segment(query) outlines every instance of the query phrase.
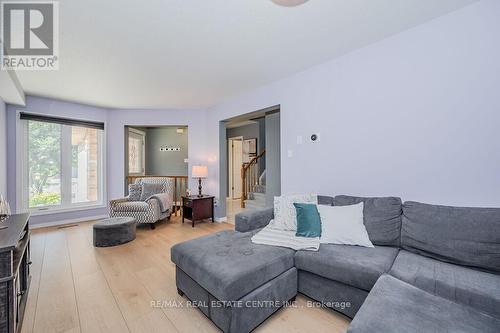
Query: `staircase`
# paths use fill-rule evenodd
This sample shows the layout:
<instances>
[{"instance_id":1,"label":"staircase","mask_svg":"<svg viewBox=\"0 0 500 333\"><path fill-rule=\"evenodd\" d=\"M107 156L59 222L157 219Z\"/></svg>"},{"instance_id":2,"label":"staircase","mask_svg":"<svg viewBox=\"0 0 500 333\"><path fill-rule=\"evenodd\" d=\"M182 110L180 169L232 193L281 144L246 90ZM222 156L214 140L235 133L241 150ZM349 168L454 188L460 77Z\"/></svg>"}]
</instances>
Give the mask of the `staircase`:
<instances>
[{"instance_id":1,"label":"staircase","mask_svg":"<svg viewBox=\"0 0 500 333\"><path fill-rule=\"evenodd\" d=\"M266 207L266 200L265 171L259 175L259 161L265 154L265 150L249 162L243 164L241 174L242 187L241 206L243 208L257 209Z\"/></svg>"},{"instance_id":2,"label":"staircase","mask_svg":"<svg viewBox=\"0 0 500 333\"><path fill-rule=\"evenodd\" d=\"M248 193L248 198L244 202L245 207L251 209L258 209L266 207L266 186L261 184L259 184L254 186L254 192L252 192Z\"/></svg>"}]
</instances>

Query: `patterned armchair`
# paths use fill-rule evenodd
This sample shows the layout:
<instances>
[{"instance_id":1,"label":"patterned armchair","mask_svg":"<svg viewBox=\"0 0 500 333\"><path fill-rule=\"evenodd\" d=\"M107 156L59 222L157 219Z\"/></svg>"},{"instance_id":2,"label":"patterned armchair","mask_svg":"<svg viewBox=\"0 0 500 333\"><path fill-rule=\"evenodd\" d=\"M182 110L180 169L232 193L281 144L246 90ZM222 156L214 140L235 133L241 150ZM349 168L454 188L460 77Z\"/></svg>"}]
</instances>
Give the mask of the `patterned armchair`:
<instances>
[{"instance_id":1,"label":"patterned armchair","mask_svg":"<svg viewBox=\"0 0 500 333\"><path fill-rule=\"evenodd\" d=\"M154 223L160 220L170 217L172 211L173 201L174 181L172 178L164 177L146 177L142 178L137 178L135 184L152 183L158 184L163 182L164 186L164 191L169 194L169 207L166 211L162 212L158 200L151 198L145 201L130 201L128 197L112 200L110 202L110 217L131 217L135 218L137 223L149 223L152 229L154 229Z\"/></svg>"}]
</instances>

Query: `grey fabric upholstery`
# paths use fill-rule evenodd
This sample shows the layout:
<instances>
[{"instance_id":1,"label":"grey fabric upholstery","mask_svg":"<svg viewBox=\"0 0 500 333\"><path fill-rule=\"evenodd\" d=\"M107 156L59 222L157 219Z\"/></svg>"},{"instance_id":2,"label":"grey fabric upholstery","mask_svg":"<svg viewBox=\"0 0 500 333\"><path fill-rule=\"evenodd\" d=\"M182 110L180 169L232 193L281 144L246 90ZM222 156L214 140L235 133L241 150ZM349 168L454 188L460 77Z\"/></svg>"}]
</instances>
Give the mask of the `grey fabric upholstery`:
<instances>
[{"instance_id":1,"label":"grey fabric upholstery","mask_svg":"<svg viewBox=\"0 0 500 333\"><path fill-rule=\"evenodd\" d=\"M226 301L239 299L248 293L293 267L294 267L294 251L286 248L253 244L250 239L254 232L242 233L227 230L178 244L171 248L171 259L177 266L218 299Z\"/></svg>"},{"instance_id":2,"label":"grey fabric upholstery","mask_svg":"<svg viewBox=\"0 0 500 333\"><path fill-rule=\"evenodd\" d=\"M112 218L101 220L93 225L93 244L97 247L107 247L119 245L132 241L136 238L136 224L135 219L127 217L123 217L121 218Z\"/></svg>"},{"instance_id":3,"label":"grey fabric upholstery","mask_svg":"<svg viewBox=\"0 0 500 333\"><path fill-rule=\"evenodd\" d=\"M432 205L414 202L405 202L403 208L402 247L412 252L457 264L477 267L488 270L500 272L500 208L472 208Z\"/></svg>"},{"instance_id":4,"label":"grey fabric upholstery","mask_svg":"<svg viewBox=\"0 0 500 333\"><path fill-rule=\"evenodd\" d=\"M318 195L318 204L322 205L326 205L331 206L333 205L334 198L329 196Z\"/></svg>"},{"instance_id":5,"label":"grey fabric upholstery","mask_svg":"<svg viewBox=\"0 0 500 333\"><path fill-rule=\"evenodd\" d=\"M298 291L303 294L319 302L323 303L323 305L339 312L351 318L353 318L363 303L367 296L368 292L352 286L326 278L320 276L303 270L299 270L298 279Z\"/></svg>"},{"instance_id":6,"label":"grey fabric upholstery","mask_svg":"<svg viewBox=\"0 0 500 333\"><path fill-rule=\"evenodd\" d=\"M414 333L418 332L433 333L444 332L483 333L500 333L500 320L485 314L476 311L470 307L456 303L428 293L388 275L384 275L377 282L348 328L348 333L371 333L376 332L393 333Z\"/></svg>"},{"instance_id":7,"label":"grey fabric upholstery","mask_svg":"<svg viewBox=\"0 0 500 333\"><path fill-rule=\"evenodd\" d=\"M399 253L391 269L390 274L399 279L426 291L462 304L468 305L479 311L487 313L500 318L500 275L498 275L440 261L402 250Z\"/></svg>"},{"instance_id":8,"label":"grey fabric upholstery","mask_svg":"<svg viewBox=\"0 0 500 333\"><path fill-rule=\"evenodd\" d=\"M177 288L183 292L189 300L199 303L199 309L210 319L224 332L245 333L249 332L271 315L287 302L297 295L297 270L292 268L283 273L254 290L240 299L232 302L231 306L227 306L211 294L185 273L177 267L176 270L176 280Z\"/></svg>"},{"instance_id":9,"label":"grey fabric upholstery","mask_svg":"<svg viewBox=\"0 0 500 333\"><path fill-rule=\"evenodd\" d=\"M151 183L143 182L142 185L140 201L144 201L151 197L152 195L156 194L161 193L164 191L165 187L163 183Z\"/></svg>"},{"instance_id":10,"label":"grey fabric upholstery","mask_svg":"<svg viewBox=\"0 0 500 333\"><path fill-rule=\"evenodd\" d=\"M251 210L248 210L235 215L235 230L241 232L246 232L265 227L274 217L274 211L273 206L269 208Z\"/></svg>"},{"instance_id":11,"label":"grey fabric upholstery","mask_svg":"<svg viewBox=\"0 0 500 333\"><path fill-rule=\"evenodd\" d=\"M396 197L391 197L369 198L340 195L334 197L334 206L340 206L351 205L364 202L364 223L371 241L375 245L400 246L401 223L402 203L400 198Z\"/></svg>"},{"instance_id":12,"label":"grey fabric upholstery","mask_svg":"<svg viewBox=\"0 0 500 333\"><path fill-rule=\"evenodd\" d=\"M295 255L295 266L300 270L306 271L352 286L368 291L372 288L378 278L383 274L389 271L399 249L391 247L381 247L369 248L357 246L325 244L321 244L319 251L315 252L311 251L298 251Z\"/></svg>"}]
</instances>

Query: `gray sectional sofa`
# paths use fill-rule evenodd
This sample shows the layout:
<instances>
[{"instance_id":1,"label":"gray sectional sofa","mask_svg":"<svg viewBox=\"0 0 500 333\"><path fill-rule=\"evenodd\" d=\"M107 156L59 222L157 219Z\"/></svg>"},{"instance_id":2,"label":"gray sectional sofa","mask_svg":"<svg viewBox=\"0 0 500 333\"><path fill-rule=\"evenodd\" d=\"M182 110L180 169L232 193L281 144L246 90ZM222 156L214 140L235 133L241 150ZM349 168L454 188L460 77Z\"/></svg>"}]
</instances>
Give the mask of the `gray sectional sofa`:
<instances>
[{"instance_id":1,"label":"gray sectional sofa","mask_svg":"<svg viewBox=\"0 0 500 333\"><path fill-rule=\"evenodd\" d=\"M364 222L370 238L375 248L341 245L321 245L319 251L295 251L284 248L252 244L250 238L273 218L273 208L245 212L237 215L235 231L225 231L179 244L172 248L172 260L177 266L177 287L180 293L199 304L201 309L223 332L249 332L294 297L299 292L353 318L348 333L382 332L500 332L500 208L465 208L431 205L414 202L402 203L400 198L366 198L347 196L326 197L321 195L318 199L320 204L335 205L350 205L364 201Z\"/></svg>"}]
</instances>

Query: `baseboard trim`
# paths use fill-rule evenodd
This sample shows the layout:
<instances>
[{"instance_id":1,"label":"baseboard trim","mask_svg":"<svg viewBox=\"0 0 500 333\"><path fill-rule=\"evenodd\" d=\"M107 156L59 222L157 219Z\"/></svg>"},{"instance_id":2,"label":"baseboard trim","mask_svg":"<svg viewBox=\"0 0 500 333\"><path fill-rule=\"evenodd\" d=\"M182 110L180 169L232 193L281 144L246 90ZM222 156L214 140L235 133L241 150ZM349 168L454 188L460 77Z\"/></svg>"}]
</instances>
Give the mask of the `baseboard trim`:
<instances>
[{"instance_id":1,"label":"baseboard trim","mask_svg":"<svg viewBox=\"0 0 500 333\"><path fill-rule=\"evenodd\" d=\"M98 216L93 216L74 219L70 219L58 221L44 223L34 224L30 224L30 229L36 229L50 227L60 226L82 222L84 222L101 219L110 217L107 215L100 215Z\"/></svg>"},{"instance_id":2,"label":"baseboard trim","mask_svg":"<svg viewBox=\"0 0 500 333\"><path fill-rule=\"evenodd\" d=\"M215 221L220 223L225 222L227 222L227 217L225 216L226 217L221 217L215 218Z\"/></svg>"}]
</instances>

